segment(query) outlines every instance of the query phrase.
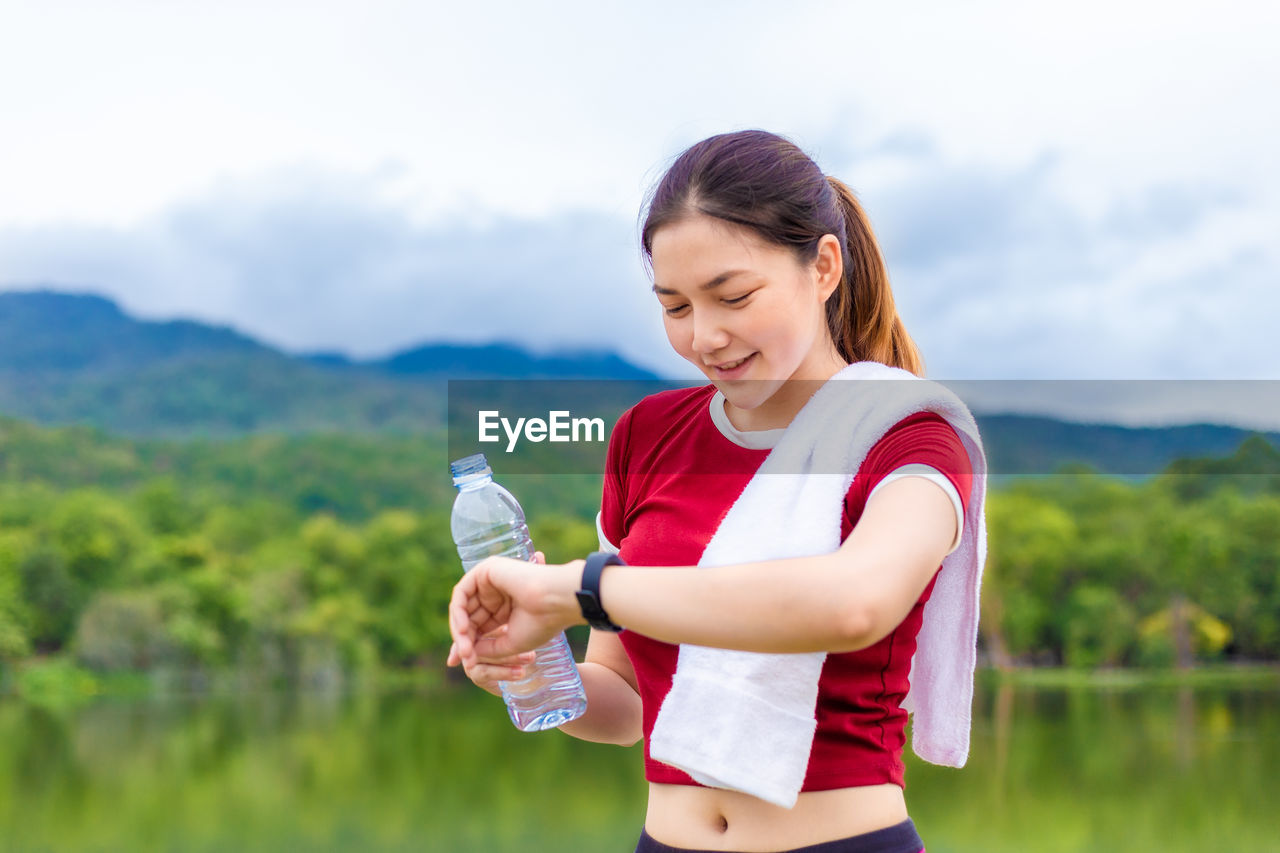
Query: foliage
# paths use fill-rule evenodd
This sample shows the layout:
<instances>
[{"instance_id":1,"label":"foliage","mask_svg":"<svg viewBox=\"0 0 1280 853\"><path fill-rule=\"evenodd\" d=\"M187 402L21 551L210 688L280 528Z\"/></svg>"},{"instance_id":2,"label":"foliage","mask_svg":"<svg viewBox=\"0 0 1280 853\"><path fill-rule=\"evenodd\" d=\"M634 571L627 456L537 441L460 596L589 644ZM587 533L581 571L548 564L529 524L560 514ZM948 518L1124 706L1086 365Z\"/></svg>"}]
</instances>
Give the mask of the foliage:
<instances>
[{"instance_id":1,"label":"foliage","mask_svg":"<svg viewBox=\"0 0 1280 853\"><path fill-rule=\"evenodd\" d=\"M444 606L460 569L447 526L451 499L442 436L256 435L225 441L123 440L82 428L47 429L0 420L0 662L19 673L23 661L57 654L101 678L137 671L237 672L262 680L327 684L378 669L440 669L449 644ZM989 553L983 588L982 648L998 664L1064 664L1080 668L1280 659L1280 495L1262 478L1212 468L1213 489L1189 488L1183 463L1162 477L1130 482L1077 468L1011 483L988 494ZM528 509L534 541L553 563L578 558L597 546L593 519L601 491L598 476L514 474L501 477ZM1250 444L1242 458L1268 460L1267 451Z\"/></svg>"},{"instance_id":2,"label":"foliage","mask_svg":"<svg viewBox=\"0 0 1280 853\"><path fill-rule=\"evenodd\" d=\"M100 593L86 609L79 622L75 643L79 663L97 671L147 670L175 661L177 654L177 646L167 626L161 597L156 590L107 591Z\"/></svg>"},{"instance_id":3,"label":"foliage","mask_svg":"<svg viewBox=\"0 0 1280 853\"><path fill-rule=\"evenodd\" d=\"M444 610L460 569L448 527L448 482L444 464L434 465L437 488L425 488L429 452L393 437L374 442L344 436L252 437L227 445L211 442L115 445L116 440L77 430L42 430L20 426L46 457L19 463L52 476L0 480L0 660L19 661L34 653L69 653L79 668L106 676L130 672L238 670L267 679L329 684L376 668L441 667L449 642ZM527 475L520 487L543 512L531 514L539 547L557 559L568 560L596 547L593 523L555 508L558 503L598 503L599 479L566 492L564 478L551 478L545 489ZM117 478L95 488L82 485L53 459L78 455L65 446L87 438L91 445L113 446ZM82 473L91 481L103 470L89 453ZM290 489L293 501L272 500Z\"/></svg>"},{"instance_id":4,"label":"foliage","mask_svg":"<svg viewBox=\"0 0 1280 853\"><path fill-rule=\"evenodd\" d=\"M30 651L30 643L27 614L27 605L22 594L22 580L18 570L19 555L24 549L23 536L0 532L0 662L25 657Z\"/></svg>"},{"instance_id":5,"label":"foliage","mask_svg":"<svg viewBox=\"0 0 1280 853\"><path fill-rule=\"evenodd\" d=\"M26 702L54 710L72 708L86 703L101 691L101 686L91 673L63 659L36 660L22 668L17 677L17 692Z\"/></svg>"},{"instance_id":6,"label":"foliage","mask_svg":"<svg viewBox=\"0 0 1280 853\"><path fill-rule=\"evenodd\" d=\"M1280 544L1274 534L1280 527L1280 496L1258 490L1258 478L1218 475L1214 491L1190 490L1182 473L1133 484L1086 473L1067 473L1021 482L990 496L988 505L989 555L983 593L984 635L989 651L1000 648L1007 652L1004 662L1049 662L1088 667L1108 665L1187 665L1224 656L1239 660L1275 660L1280 654Z\"/></svg>"}]
</instances>

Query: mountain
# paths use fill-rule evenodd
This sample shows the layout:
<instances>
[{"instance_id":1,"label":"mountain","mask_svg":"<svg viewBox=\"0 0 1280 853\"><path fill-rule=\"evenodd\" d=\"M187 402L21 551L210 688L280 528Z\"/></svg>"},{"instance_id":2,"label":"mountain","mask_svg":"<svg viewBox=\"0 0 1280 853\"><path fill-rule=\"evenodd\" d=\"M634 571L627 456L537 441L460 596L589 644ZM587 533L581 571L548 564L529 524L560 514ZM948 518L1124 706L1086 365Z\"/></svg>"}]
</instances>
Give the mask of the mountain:
<instances>
[{"instance_id":1,"label":"mountain","mask_svg":"<svg viewBox=\"0 0 1280 853\"><path fill-rule=\"evenodd\" d=\"M536 354L503 343L473 346L440 343L411 348L383 359L361 362L333 352L292 357L230 329L189 321L152 322L132 318L101 296L40 292L0 292L0 414L46 424L88 424L113 433L137 436L232 436L269 431L289 433L327 431L415 434L443 432L446 422L447 379L620 379L606 390L586 384L570 390L581 399L585 394L601 412L623 409L628 402L665 386L654 376L609 352L567 352ZM1248 430L1216 425L1141 428L1077 423L1025 415L986 415L976 411L992 475L1052 473L1064 464L1080 463L1104 472L1137 477L1156 473L1178 458L1228 456L1252 434ZM510 383L514 393L538 397L543 390L534 384ZM1280 446L1280 433L1264 434L1272 445Z\"/></svg>"},{"instance_id":2,"label":"mountain","mask_svg":"<svg viewBox=\"0 0 1280 853\"><path fill-rule=\"evenodd\" d=\"M1220 425L1202 424L1162 427L1127 427L1114 425L1074 423L1041 416L975 413L987 455L989 471L994 474L1048 474L1069 463L1085 465L1107 473L1131 477L1142 477L1160 472L1175 459L1229 456L1256 432L1250 430ZM1280 448L1280 432L1261 433L1266 441Z\"/></svg>"},{"instance_id":3,"label":"mountain","mask_svg":"<svg viewBox=\"0 0 1280 853\"><path fill-rule=\"evenodd\" d=\"M656 378L608 352L564 353L540 356L511 347L427 346L377 361L356 362L339 355L291 356L229 329L190 321L149 322L128 316L113 302L97 295L45 291L0 292L0 413L43 423L85 423L113 432L137 435L234 435L252 431L377 430L412 432L441 428L444 422L445 378ZM488 361L498 349L505 354L500 360Z\"/></svg>"},{"instance_id":4,"label":"mountain","mask_svg":"<svg viewBox=\"0 0 1280 853\"><path fill-rule=\"evenodd\" d=\"M546 354L537 354L516 346L495 343L474 345L450 343L436 343L405 350L380 360L356 361L340 353L324 352L306 354L301 358L314 365L331 368L366 368L397 377L419 379L509 379L588 379L654 381L660 379L655 374L632 364L611 352L596 350L564 350Z\"/></svg>"},{"instance_id":5,"label":"mountain","mask_svg":"<svg viewBox=\"0 0 1280 853\"><path fill-rule=\"evenodd\" d=\"M149 366L157 362L197 354L264 354L270 349L232 330L189 321L146 322L127 317L114 302L96 295L37 292L0 292L0 371L102 371Z\"/></svg>"},{"instance_id":6,"label":"mountain","mask_svg":"<svg viewBox=\"0 0 1280 853\"><path fill-rule=\"evenodd\" d=\"M501 344L470 346L451 344L432 344L396 354L389 358L367 365L395 375L409 377L492 378L496 376L511 379L600 379L653 380L659 378L650 372L634 366L613 353L602 351L565 351L543 355L532 354L517 347Z\"/></svg>"}]
</instances>

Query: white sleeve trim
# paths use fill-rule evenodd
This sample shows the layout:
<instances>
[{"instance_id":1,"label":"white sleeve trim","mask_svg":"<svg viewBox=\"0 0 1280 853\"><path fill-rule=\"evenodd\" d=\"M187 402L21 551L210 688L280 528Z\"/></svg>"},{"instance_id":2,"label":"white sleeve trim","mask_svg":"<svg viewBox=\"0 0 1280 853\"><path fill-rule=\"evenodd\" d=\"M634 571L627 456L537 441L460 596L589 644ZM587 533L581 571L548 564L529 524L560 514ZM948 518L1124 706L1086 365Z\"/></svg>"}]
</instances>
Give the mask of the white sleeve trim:
<instances>
[{"instance_id":1,"label":"white sleeve trim","mask_svg":"<svg viewBox=\"0 0 1280 853\"><path fill-rule=\"evenodd\" d=\"M603 530L602 525L602 513L598 512L596 518L596 528L599 544L599 550L613 554L618 554L620 551L619 547L610 542Z\"/></svg>"},{"instance_id":2,"label":"white sleeve trim","mask_svg":"<svg viewBox=\"0 0 1280 853\"><path fill-rule=\"evenodd\" d=\"M868 496L868 501L878 490L892 481L906 477L921 477L937 484L944 490L950 499L956 512L956 536L947 554L954 552L959 547L964 527L964 514L963 505L956 489L949 479L934 467L919 463L914 463L899 467L888 474L873 488Z\"/></svg>"}]
</instances>

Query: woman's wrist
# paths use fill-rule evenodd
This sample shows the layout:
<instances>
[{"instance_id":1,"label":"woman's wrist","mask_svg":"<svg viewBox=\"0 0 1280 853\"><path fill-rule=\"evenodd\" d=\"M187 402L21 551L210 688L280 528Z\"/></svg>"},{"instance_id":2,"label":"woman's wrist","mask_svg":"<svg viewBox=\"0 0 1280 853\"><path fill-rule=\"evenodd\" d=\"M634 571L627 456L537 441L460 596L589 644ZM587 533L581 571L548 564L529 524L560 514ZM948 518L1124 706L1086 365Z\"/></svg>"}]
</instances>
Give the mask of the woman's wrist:
<instances>
[{"instance_id":1,"label":"woman's wrist","mask_svg":"<svg viewBox=\"0 0 1280 853\"><path fill-rule=\"evenodd\" d=\"M585 564L585 560L575 560L565 564L547 567L553 571L548 572L549 587L546 594L547 605L557 623L564 628L587 624L575 594L580 587L583 570Z\"/></svg>"}]
</instances>

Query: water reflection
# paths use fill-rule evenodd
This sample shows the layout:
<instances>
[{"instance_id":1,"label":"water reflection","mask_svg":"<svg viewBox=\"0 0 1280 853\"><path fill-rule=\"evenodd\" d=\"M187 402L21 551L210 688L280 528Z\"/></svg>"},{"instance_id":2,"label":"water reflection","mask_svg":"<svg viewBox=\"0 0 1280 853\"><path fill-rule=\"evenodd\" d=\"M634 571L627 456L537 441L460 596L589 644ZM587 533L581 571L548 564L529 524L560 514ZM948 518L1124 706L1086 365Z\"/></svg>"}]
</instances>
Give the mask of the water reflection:
<instances>
[{"instance_id":1,"label":"water reflection","mask_svg":"<svg viewBox=\"0 0 1280 853\"><path fill-rule=\"evenodd\" d=\"M1280 693L1274 689L1196 689L1189 687L1133 689L1029 689L1003 685L982 691L977 697L969 766L958 772L908 759L908 799L930 850L997 851L1205 851L1223 849L1280 850L1272 811L1277 792L1275 767L1280 757Z\"/></svg>"},{"instance_id":2,"label":"water reflection","mask_svg":"<svg viewBox=\"0 0 1280 853\"><path fill-rule=\"evenodd\" d=\"M428 693L278 694L215 698L177 697L161 701L103 701L76 711L55 712L9 700L0 702L0 848L7 850L447 850L451 851L630 850L642 820L645 798L640 752L581 743L556 732L521 734L511 727L498 701L469 689ZM1271 815L1280 750L1280 691L1273 689L1052 690L1003 685L982 689L975 698L970 764L959 772L908 759L908 800L931 851L1198 851L1232 847L1278 849Z\"/></svg>"}]
</instances>

